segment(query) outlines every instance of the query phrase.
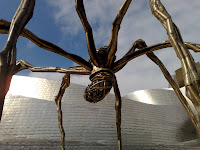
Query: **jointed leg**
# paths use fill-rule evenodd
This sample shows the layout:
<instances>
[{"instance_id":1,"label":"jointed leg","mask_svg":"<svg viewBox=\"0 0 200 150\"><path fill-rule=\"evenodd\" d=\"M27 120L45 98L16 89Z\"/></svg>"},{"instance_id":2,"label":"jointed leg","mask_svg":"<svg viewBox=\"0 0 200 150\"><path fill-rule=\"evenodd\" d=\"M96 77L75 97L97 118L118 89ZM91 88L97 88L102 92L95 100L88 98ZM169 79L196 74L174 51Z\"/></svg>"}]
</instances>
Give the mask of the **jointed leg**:
<instances>
[{"instance_id":1,"label":"jointed leg","mask_svg":"<svg viewBox=\"0 0 200 150\"><path fill-rule=\"evenodd\" d=\"M55 102L57 106L58 118L58 122L60 123L58 123L61 134L61 140L62 150L66 149L65 148L65 132L63 126L62 112L61 105L61 101L64 94L66 88L69 87L70 81L70 74L67 72L63 78L62 81L59 92L55 99Z\"/></svg>"},{"instance_id":2,"label":"jointed leg","mask_svg":"<svg viewBox=\"0 0 200 150\"><path fill-rule=\"evenodd\" d=\"M181 102L188 113L195 127L199 134L200 134L200 125L199 123L193 114L193 113L187 101L183 95L182 94L178 86L171 76L168 71L163 64L156 55L152 52L145 54L157 65L158 65L165 77L171 86L174 90L177 96ZM141 47L139 48L146 47L147 47L146 43L141 41L140 45Z\"/></svg>"},{"instance_id":3,"label":"jointed leg","mask_svg":"<svg viewBox=\"0 0 200 150\"><path fill-rule=\"evenodd\" d=\"M1 79L0 86L0 121L1 119L5 96L9 88L11 79L13 74L13 72L16 62L16 45L17 39L20 34L21 31L32 16L35 1L33 0L22 0L12 20L9 31L7 41L2 51L0 51L0 81Z\"/></svg>"},{"instance_id":4,"label":"jointed leg","mask_svg":"<svg viewBox=\"0 0 200 150\"><path fill-rule=\"evenodd\" d=\"M29 30L24 28L21 32L20 36L22 36L28 39L38 46L42 48L50 51L65 57L73 61L87 69L92 70L92 65L81 57L74 54L69 53L64 50L56 45L53 44L38 37L30 31ZM3 34L8 34L8 29L9 31L10 25L11 23L7 21L0 19L0 33Z\"/></svg>"},{"instance_id":5,"label":"jointed leg","mask_svg":"<svg viewBox=\"0 0 200 150\"><path fill-rule=\"evenodd\" d=\"M141 45L145 42L141 39L139 39L135 41L132 45L128 51L122 58L122 59L127 57L128 56L132 54L134 54L134 53L136 49L140 49L145 48ZM113 69L114 72L117 72L123 68L127 63L122 63L124 64L119 63L118 68L117 66L114 68Z\"/></svg>"},{"instance_id":6,"label":"jointed leg","mask_svg":"<svg viewBox=\"0 0 200 150\"><path fill-rule=\"evenodd\" d=\"M54 72L63 73L70 72L70 74L76 74L85 75L89 75L90 73L90 71L85 69L85 68L81 66L77 66L71 67L67 69L58 67L38 67L34 66L27 62L23 60L19 60L19 62L18 60L14 69L14 74L15 74L20 71L27 69L28 69L33 72Z\"/></svg>"},{"instance_id":7,"label":"jointed leg","mask_svg":"<svg viewBox=\"0 0 200 150\"><path fill-rule=\"evenodd\" d=\"M20 61L17 61L14 71L13 75L14 74L15 74L23 70L28 69L33 72L54 72L65 73L69 70L67 69L66 69L58 67L38 67L34 66L27 62L23 60L18 60Z\"/></svg>"},{"instance_id":8,"label":"jointed leg","mask_svg":"<svg viewBox=\"0 0 200 150\"><path fill-rule=\"evenodd\" d=\"M158 65L165 77L171 86L174 90L179 99L188 113L193 123L196 128L196 129L200 135L200 125L199 123L193 114L193 113L187 101L183 95L182 94L178 86L174 80L172 78L168 71L163 64L159 59L153 52L149 52L148 54L147 52L147 56L157 65ZM139 47L140 49L143 48L147 47L146 43L144 41L140 40L140 47ZM134 53L133 51L132 53Z\"/></svg>"},{"instance_id":9,"label":"jointed leg","mask_svg":"<svg viewBox=\"0 0 200 150\"><path fill-rule=\"evenodd\" d=\"M116 118L117 133L118 139L118 146L119 150L122 150L122 146L121 131L121 108L122 106L121 101L121 97L117 82L116 77L114 77L113 84L113 86L115 94L115 100L116 98L115 102Z\"/></svg>"},{"instance_id":10,"label":"jointed leg","mask_svg":"<svg viewBox=\"0 0 200 150\"><path fill-rule=\"evenodd\" d=\"M4 48L5 49L9 49L9 50L15 45L20 34L24 27L32 17L35 3L35 0L22 0L14 16L13 17L10 27L8 37L7 42Z\"/></svg>"},{"instance_id":11,"label":"jointed leg","mask_svg":"<svg viewBox=\"0 0 200 150\"><path fill-rule=\"evenodd\" d=\"M162 49L170 47L172 47L172 44L168 41L166 41L156 44L146 47L140 48L138 47L142 41L143 40L138 40L136 41L135 41L128 52L120 59L114 63L111 67L112 71L113 69L115 73L116 72L123 68L129 61L135 58L148 53L151 52ZM185 46L189 49L193 50L195 52L200 52L200 44L188 42L184 42ZM140 50L135 51L135 46Z\"/></svg>"},{"instance_id":12,"label":"jointed leg","mask_svg":"<svg viewBox=\"0 0 200 150\"><path fill-rule=\"evenodd\" d=\"M66 88L69 87L70 81L70 74L88 74L88 72L82 71L80 71L80 67L73 67L69 69L66 73L62 80L62 81L59 92L55 99L55 102L57 106L58 118L60 131L61 133L61 138L62 150L66 149L65 148L64 146L65 144L65 133L62 122L62 117L61 102L63 96Z\"/></svg>"},{"instance_id":13,"label":"jointed leg","mask_svg":"<svg viewBox=\"0 0 200 150\"><path fill-rule=\"evenodd\" d=\"M166 30L169 37L169 40L176 52L179 59L181 60L183 71L184 80L187 92L189 92L190 97L189 97L194 104L198 106L199 104L200 106L200 98L199 94L200 84L200 78L197 72L196 66L194 61L190 53L185 45L183 41L180 33L177 27L173 22L170 15L168 13L160 1L161 0L149 0L151 9L153 14L162 24Z\"/></svg>"},{"instance_id":14,"label":"jointed leg","mask_svg":"<svg viewBox=\"0 0 200 150\"><path fill-rule=\"evenodd\" d=\"M80 66L74 67L70 67L72 68L67 69L56 67L36 67L23 60L21 60L17 62L17 67L16 65L15 72L17 72L26 69L28 69L34 72L54 72L65 73L64 77L63 77L62 81L58 94L55 98L55 102L57 106L58 118L58 123L61 134L61 140L62 150L66 149L65 148L65 132L63 127L62 116L61 101L67 87L69 87L70 81L70 74L76 74L85 75L89 75L90 73L90 71Z\"/></svg>"},{"instance_id":15,"label":"jointed leg","mask_svg":"<svg viewBox=\"0 0 200 150\"><path fill-rule=\"evenodd\" d=\"M59 47L38 37L32 33L32 32L27 29L24 28L21 33L20 36L22 36L30 40L38 46L44 49L49 50L53 52L61 55L74 61L76 61L80 58L77 57L76 59L73 55L71 57L69 53L67 53ZM169 47L172 47L171 43L169 41L165 41L160 43L152 45L142 49L142 51L138 54L139 56L147 53L150 52L161 49ZM3 34L8 34L10 26L11 23L2 19L0 19L0 33ZM189 49L193 50L195 52L200 52L200 44L189 42L184 42L185 46ZM88 67L89 64L85 64L86 62L83 63L83 61L81 58L80 61L82 61L82 64L76 62L82 66L87 66L84 68L91 69L92 69L92 65L91 67ZM129 61L134 58L129 58L127 61ZM132 48L135 43L134 41L134 43L130 49ZM139 41L138 39L136 42ZM127 56L126 54L124 57ZM138 56L133 57L135 58L136 57ZM77 60L72 60L75 59Z\"/></svg>"},{"instance_id":16,"label":"jointed leg","mask_svg":"<svg viewBox=\"0 0 200 150\"><path fill-rule=\"evenodd\" d=\"M126 0L123 4L119 11L119 12L116 17L113 23L112 28L112 33L110 41L108 47L109 48L108 61L106 64L107 67L108 65L108 68L111 64L114 58L117 48L118 32L120 28L120 25L124 16L125 15L128 8L132 0Z\"/></svg>"},{"instance_id":17,"label":"jointed leg","mask_svg":"<svg viewBox=\"0 0 200 150\"><path fill-rule=\"evenodd\" d=\"M153 62L157 64L163 73L165 77L171 86L174 90L179 99L188 113L198 133L200 134L200 125L198 121L195 117L187 101L183 95L182 94L178 86L171 76L168 71L163 64L153 52L149 53L147 55Z\"/></svg>"},{"instance_id":18,"label":"jointed leg","mask_svg":"<svg viewBox=\"0 0 200 150\"><path fill-rule=\"evenodd\" d=\"M75 0L76 4L76 10L79 16L84 28L86 36L87 43L88 49L89 54L92 61L96 66L99 66L100 64L99 58L98 58L96 53L96 49L93 37L92 29L87 19L84 7L83 0Z\"/></svg>"}]
</instances>

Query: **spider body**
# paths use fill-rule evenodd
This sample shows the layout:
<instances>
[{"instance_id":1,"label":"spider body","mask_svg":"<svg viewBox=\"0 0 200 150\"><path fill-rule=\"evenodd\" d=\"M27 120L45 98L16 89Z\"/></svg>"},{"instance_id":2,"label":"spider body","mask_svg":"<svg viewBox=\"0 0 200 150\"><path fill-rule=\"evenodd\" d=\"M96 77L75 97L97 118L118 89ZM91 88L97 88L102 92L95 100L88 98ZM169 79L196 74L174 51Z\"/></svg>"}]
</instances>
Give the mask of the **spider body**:
<instances>
[{"instance_id":1,"label":"spider body","mask_svg":"<svg viewBox=\"0 0 200 150\"><path fill-rule=\"evenodd\" d=\"M106 66L108 55L109 49L108 51L108 46L104 46L96 50L96 53L99 60L99 67L93 64L91 59L89 59L89 61L93 66L93 70L92 70L89 78L91 82L92 83L88 85L85 91L84 96L85 100L91 102L95 103L102 100L110 91L112 87L112 82L114 74L112 70L106 67ZM112 63L114 63L114 58Z\"/></svg>"},{"instance_id":2,"label":"spider body","mask_svg":"<svg viewBox=\"0 0 200 150\"><path fill-rule=\"evenodd\" d=\"M106 67L107 57L108 59L108 55L109 49L108 51L108 46L104 46L98 49L96 49L97 56L100 61L100 67Z\"/></svg>"},{"instance_id":3,"label":"spider body","mask_svg":"<svg viewBox=\"0 0 200 150\"><path fill-rule=\"evenodd\" d=\"M112 87L112 83L113 77L114 75L112 71L106 68L99 68L95 66L94 65L92 72L92 74L90 76L91 84L89 84L85 91L84 96L85 100L89 101L94 103L99 101L103 99L110 91Z\"/></svg>"}]
</instances>

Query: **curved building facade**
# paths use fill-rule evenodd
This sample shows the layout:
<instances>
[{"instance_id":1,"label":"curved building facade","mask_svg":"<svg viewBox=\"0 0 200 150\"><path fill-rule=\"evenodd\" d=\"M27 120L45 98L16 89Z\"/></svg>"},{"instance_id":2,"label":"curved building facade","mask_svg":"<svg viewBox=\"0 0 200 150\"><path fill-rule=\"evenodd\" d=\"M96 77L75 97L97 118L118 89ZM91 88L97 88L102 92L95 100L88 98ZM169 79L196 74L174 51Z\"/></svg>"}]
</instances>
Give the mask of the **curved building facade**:
<instances>
[{"instance_id":1,"label":"curved building facade","mask_svg":"<svg viewBox=\"0 0 200 150\"><path fill-rule=\"evenodd\" d=\"M124 150L157 150L200 150L200 140L187 113L172 90L143 90L143 97L144 101L139 100L142 96L134 96L130 94L122 98L122 141ZM2 119L0 125L0 150L11 149L61 149L60 138L60 132L58 127L58 123L56 106L54 102L54 98L59 89L60 83L61 82L37 78L18 76L14 76L12 81L10 90L6 97ZM72 84L67 89L62 102L63 118L63 122L66 134L65 147L68 150L117 150L117 134L115 122L115 108L114 110L115 97L113 94L109 94L100 102L93 104L84 100L83 95L85 87L77 84ZM147 102L154 100L151 104Z\"/></svg>"}]
</instances>

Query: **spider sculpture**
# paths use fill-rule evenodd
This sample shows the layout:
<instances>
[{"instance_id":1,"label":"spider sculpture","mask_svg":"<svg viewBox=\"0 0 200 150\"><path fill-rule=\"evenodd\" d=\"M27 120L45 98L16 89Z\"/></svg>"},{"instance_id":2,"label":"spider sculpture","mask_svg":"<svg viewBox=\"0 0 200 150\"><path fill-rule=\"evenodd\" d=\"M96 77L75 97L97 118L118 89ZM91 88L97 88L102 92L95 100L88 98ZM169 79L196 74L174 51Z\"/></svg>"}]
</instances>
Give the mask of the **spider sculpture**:
<instances>
[{"instance_id":1,"label":"spider sculpture","mask_svg":"<svg viewBox=\"0 0 200 150\"><path fill-rule=\"evenodd\" d=\"M174 81L163 64L153 52L155 50L162 49L168 47L174 47L178 57L181 61L184 74L183 75L188 96L193 103L197 110L200 103L199 92L199 76L196 70L196 67L193 59L187 48L191 49L197 52L199 51L200 45L193 43L183 42L179 31L164 7L159 0L149 0L151 9L154 15L162 24L166 30L169 37L169 41L165 41L148 47L142 39L136 40L126 54L119 60L115 61L115 54L117 50L117 46L118 32L123 18L132 0L125 0L114 21L112 27L112 33L109 45L96 49L93 37L92 29L89 23L88 23L84 7L83 0L75 0L76 6L76 10L79 16L85 31L89 55L90 55L90 59L87 61L76 55L68 53L59 47L38 37L28 30L24 28L33 15L35 0L22 0L19 7L16 12L11 23L4 20L0 20L0 33L9 35L4 48L0 53L0 96L1 112L2 114L4 99L8 90L12 75L24 69L28 69L32 71L41 72L56 72L65 73L64 77L63 77L59 92L55 99L57 106L59 125L61 133L61 139L62 149L64 149L65 133L62 124L61 100L66 89L70 83L70 74L88 75L92 83L85 89L84 98L88 101L94 103L101 101L109 92L113 86L116 99L115 100L116 119L118 143L119 150L122 150L121 127L121 98L120 93L115 75L115 73L119 71L131 60L144 54L145 54L155 63L159 66L165 77L174 89L175 92L185 108L198 132L200 133L200 129L198 120L194 116L185 98L181 93L178 86ZM16 61L16 43L19 35L27 38L40 47L68 58L80 65L80 66L71 67L67 69L56 67L36 67L22 60Z\"/></svg>"}]
</instances>

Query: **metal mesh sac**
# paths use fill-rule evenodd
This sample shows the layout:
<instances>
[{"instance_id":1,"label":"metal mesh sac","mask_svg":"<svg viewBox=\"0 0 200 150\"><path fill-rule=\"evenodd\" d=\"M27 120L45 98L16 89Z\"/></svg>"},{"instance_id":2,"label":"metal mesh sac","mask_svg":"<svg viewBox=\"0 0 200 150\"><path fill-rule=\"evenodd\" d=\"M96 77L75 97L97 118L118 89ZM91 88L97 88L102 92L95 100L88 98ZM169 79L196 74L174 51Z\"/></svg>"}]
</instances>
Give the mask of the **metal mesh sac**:
<instances>
[{"instance_id":1,"label":"metal mesh sac","mask_svg":"<svg viewBox=\"0 0 200 150\"><path fill-rule=\"evenodd\" d=\"M94 102L94 103L99 101L103 99L110 91L112 87L112 75L110 73L106 72L99 72L97 73L89 79L91 80L91 84L89 85L88 86L85 91L84 96L85 99L90 102Z\"/></svg>"}]
</instances>

